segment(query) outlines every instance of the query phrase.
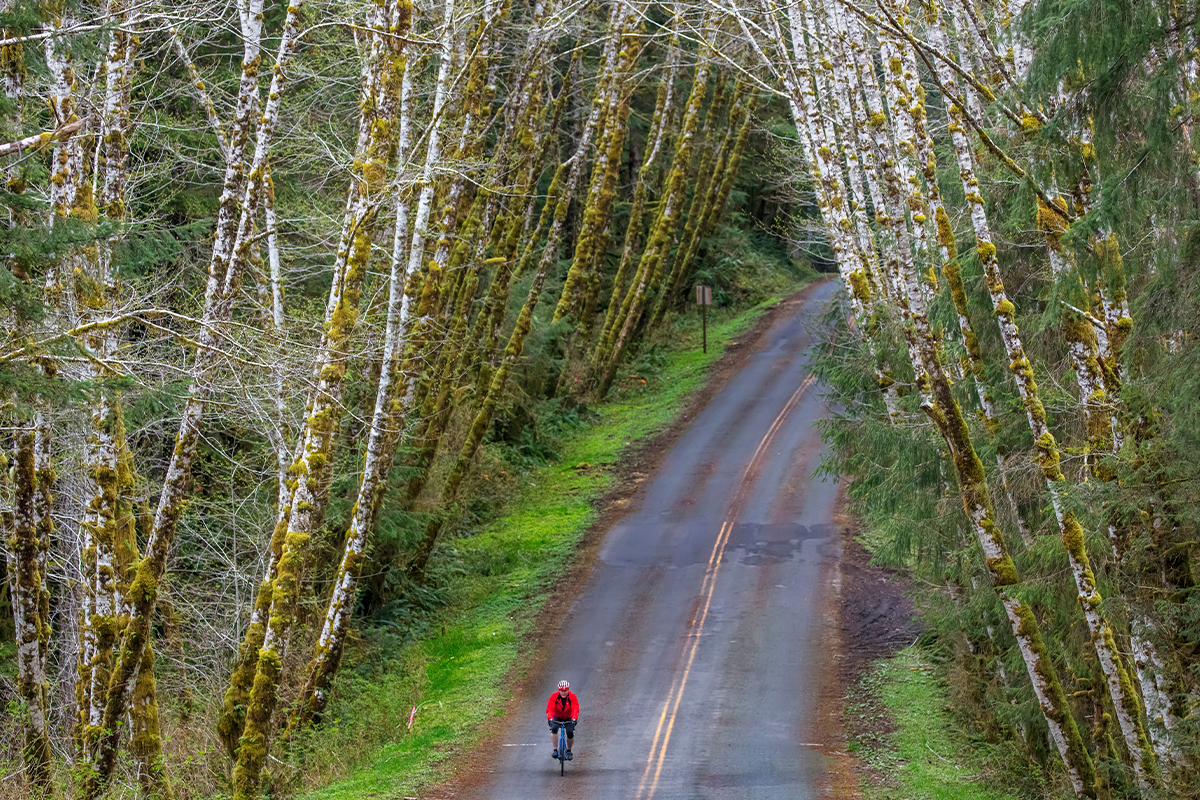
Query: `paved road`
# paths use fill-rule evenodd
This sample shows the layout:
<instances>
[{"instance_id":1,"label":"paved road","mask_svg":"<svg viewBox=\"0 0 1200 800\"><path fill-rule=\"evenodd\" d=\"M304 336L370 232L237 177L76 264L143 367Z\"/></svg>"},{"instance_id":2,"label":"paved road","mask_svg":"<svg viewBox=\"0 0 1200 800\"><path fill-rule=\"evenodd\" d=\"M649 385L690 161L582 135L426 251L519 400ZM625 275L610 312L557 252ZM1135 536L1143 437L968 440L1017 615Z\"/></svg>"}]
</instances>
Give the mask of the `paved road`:
<instances>
[{"instance_id":1,"label":"paved road","mask_svg":"<svg viewBox=\"0 0 1200 800\"><path fill-rule=\"evenodd\" d=\"M566 798L573 800L757 800L801 800L818 797L824 760L809 740L816 695L816 664L823 633L820 610L823 579L841 554L832 520L838 486L812 477L823 450L815 422L825 414L819 388L804 367L815 317L837 289L831 281L814 289L793 316L779 318L744 364L677 440L650 481L640 506L613 527L602 544L596 566L531 683L542 688L513 708L492 770L470 795L495 800ZM544 720L544 703L558 680L566 677L581 699L582 712L573 760L561 778Z\"/></svg>"}]
</instances>

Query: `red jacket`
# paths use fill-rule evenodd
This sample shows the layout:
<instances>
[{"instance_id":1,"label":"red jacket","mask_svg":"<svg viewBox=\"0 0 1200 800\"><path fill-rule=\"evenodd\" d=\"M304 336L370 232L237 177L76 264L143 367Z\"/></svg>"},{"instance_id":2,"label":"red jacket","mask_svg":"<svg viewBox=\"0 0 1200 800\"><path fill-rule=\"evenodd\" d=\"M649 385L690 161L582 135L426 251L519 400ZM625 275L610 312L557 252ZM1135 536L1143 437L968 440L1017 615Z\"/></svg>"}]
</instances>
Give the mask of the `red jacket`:
<instances>
[{"instance_id":1,"label":"red jacket","mask_svg":"<svg viewBox=\"0 0 1200 800\"><path fill-rule=\"evenodd\" d=\"M549 698L546 709L547 719L568 720L578 719L580 708L578 698L573 692L569 691L567 698L561 700L559 694L556 690Z\"/></svg>"}]
</instances>

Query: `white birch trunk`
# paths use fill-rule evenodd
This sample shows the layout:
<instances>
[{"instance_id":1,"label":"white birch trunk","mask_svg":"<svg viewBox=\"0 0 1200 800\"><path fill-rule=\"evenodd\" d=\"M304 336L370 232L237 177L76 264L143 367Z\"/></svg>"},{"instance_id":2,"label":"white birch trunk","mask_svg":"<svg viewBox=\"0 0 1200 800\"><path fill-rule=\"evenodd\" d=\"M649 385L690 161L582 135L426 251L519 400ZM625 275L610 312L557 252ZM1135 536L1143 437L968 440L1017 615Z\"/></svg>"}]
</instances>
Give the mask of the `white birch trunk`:
<instances>
[{"instance_id":1,"label":"white birch trunk","mask_svg":"<svg viewBox=\"0 0 1200 800\"><path fill-rule=\"evenodd\" d=\"M44 28L49 35L45 40L45 56L51 79L49 102L52 128L78 121L76 63L68 43L57 32L74 27L78 22L69 9L60 14L54 15ZM56 142L51 155L50 207L52 226L55 219L70 216L76 202L85 166L81 138L75 134L64 141Z\"/></svg>"},{"instance_id":2,"label":"white birch trunk","mask_svg":"<svg viewBox=\"0 0 1200 800\"><path fill-rule=\"evenodd\" d=\"M873 49L869 40L869 35L855 14L845 14L844 18L848 32L849 50L853 57L856 76L862 91L867 119L863 129L869 129L874 143L873 147L882 180L883 203L875 210L883 228L891 231L889 253L884 262L886 273L882 281L892 298L898 297L903 290L900 276L904 270L912 269L913 248L904 210L904 179L900 171L896 143L892 135L871 53Z\"/></svg>"},{"instance_id":3,"label":"white birch trunk","mask_svg":"<svg viewBox=\"0 0 1200 800\"><path fill-rule=\"evenodd\" d=\"M855 247L864 270L864 276L873 296L879 296L879 259L866 211L866 201L859 159L859 149L852 145L854 128L848 86L842 78L845 71L835 68L834 59L841 61L840 54L829 53L829 42L836 39L836 29L830 36L827 29L823 30L810 2L803 5L804 32L807 36L808 66L815 88L814 100L818 95L823 96L824 113L820 114L823 125L823 141L837 152L845 166L846 180L840 183L849 191L849 217L853 225L853 235L847 242ZM800 31L793 29L793 39L800 37Z\"/></svg>"},{"instance_id":4,"label":"white birch trunk","mask_svg":"<svg viewBox=\"0 0 1200 800\"><path fill-rule=\"evenodd\" d=\"M117 350L120 327L104 326L85 342L93 356L91 378L96 384L91 416L92 432L89 463L91 494L83 526L85 545L92 553L86 591L90 613L81 639L89 645L83 656L89 660L79 678L90 682L87 692L88 706L80 712L86 714L85 757L90 759L102 721L111 669L112 649L117 635L119 605L117 565L115 550L119 500L117 488L118 454L113 428L121 408L102 383L108 378L102 365L111 363ZM117 224L124 222L129 101L130 71L133 55L133 27L124 3L114 0L108 4L107 17L115 26L109 37L104 65L105 89L93 185L99 213ZM111 312L118 291L111 261L112 239L97 242L95 262L87 265L102 295L88 298L89 317L95 318Z\"/></svg>"},{"instance_id":5,"label":"white birch trunk","mask_svg":"<svg viewBox=\"0 0 1200 800\"><path fill-rule=\"evenodd\" d=\"M790 71L785 82L794 118L801 135L802 153L810 169L820 208L850 306L853 324L859 329L867 321L870 283L867 275L867 264L855 238L851 233L855 229L834 141L828 141L811 72L807 44L804 37L803 10L797 3L787 5L792 52L780 54L788 58ZM783 44L787 39L780 30L775 37ZM769 17L773 24L776 16L770 13Z\"/></svg>"},{"instance_id":6,"label":"white birch trunk","mask_svg":"<svg viewBox=\"0 0 1200 800\"><path fill-rule=\"evenodd\" d=\"M904 43L881 30L878 35L879 50L882 59L886 94L896 138L897 161L901 184L906 195L905 203L914 210L908 216L911 227L911 240L914 263L923 270L929 262L928 224L930 217L930 209L926 196L922 193L917 163L921 146L918 131L914 124L913 104L919 102L910 89L917 77L908 70ZM931 297L931 290L922 281L917 287L927 304Z\"/></svg>"},{"instance_id":7,"label":"white birch trunk","mask_svg":"<svg viewBox=\"0 0 1200 800\"><path fill-rule=\"evenodd\" d=\"M270 331L280 349L284 346L285 324L283 305L283 275L278 237L278 227L273 184L268 164L264 177L264 218L267 236L270 301ZM291 461L291 452L288 444L287 409L283 355L281 351L271 369L272 398L274 409L274 446L276 457L277 483L277 514L281 514L287 502L287 471Z\"/></svg>"},{"instance_id":8,"label":"white birch trunk","mask_svg":"<svg viewBox=\"0 0 1200 800\"><path fill-rule=\"evenodd\" d=\"M872 336L861 326L874 326L874 314L885 295L895 294L898 277L881 274L881 263L866 215L866 206L853 147L837 146L839 126L845 139L858 138L854 116L856 103L850 98L850 70L864 86L868 102L879 101L874 72L867 57L866 71L861 70L861 54L852 62L845 52L835 53L835 59L822 56L819 50L820 37L813 14L798 4L789 4L788 11L796 73L792 102L793 115L802 114L808 141L808 160L814 172L814 182L824 189L818 196L829 209L825 225L838 257L839 269L850 300L852 324L866 335L864 340L874 357L876 378L890 418L895 422L901 417L898 388L886 365L880 362ZM903 216L888 214L886 206L875 207L888 235L885 241L893 240L898 244L889 248L887 269L894 273L899 269L896 258L911 258ZM854 201L848 205L840 161L834 157L832 144L844 153ZM876 124L876 150L886 155L894 150L885 128ZM829 19L835 40L840 38L841 17ZM881 158L885 173L894 173L894 158ZM830 72L831 89L820 78L820 71ZM832 112L823 114L826 105ZM824 71L815 69L824 63ZM783 37L781 29L775 36Z\"/></svg>"},{"instance_id":9,"label":"white birch trunk","mask_svg":"<svg viewBox=\"0 0 1200 800\"><path fill-rule=\"evenodd\" d=\"M895 295L891 277L897 270L896 265L886 266L886 261L896 259L897 242L894 229L888 222L896 210L889 208L880 176L880 164L889 150L881 150L870 134L871 106L875 107L882 115L882 106L872 64L868 64L869 73L865 75L861 69L860 53L866 50L859 40L852 38L845 10L835 1L825 5L832 42L832 54L829 60L834 86L844 119L843 130L852 131L862 163L863 175L879 229L879 251L876 268L879 290L878 304ZM875 248L869 239L861 246ZM870 225L863 225L864 233L871 230ZM847 146L847 152L853 152L855 148Z\"/></svg>"}]
</instances>

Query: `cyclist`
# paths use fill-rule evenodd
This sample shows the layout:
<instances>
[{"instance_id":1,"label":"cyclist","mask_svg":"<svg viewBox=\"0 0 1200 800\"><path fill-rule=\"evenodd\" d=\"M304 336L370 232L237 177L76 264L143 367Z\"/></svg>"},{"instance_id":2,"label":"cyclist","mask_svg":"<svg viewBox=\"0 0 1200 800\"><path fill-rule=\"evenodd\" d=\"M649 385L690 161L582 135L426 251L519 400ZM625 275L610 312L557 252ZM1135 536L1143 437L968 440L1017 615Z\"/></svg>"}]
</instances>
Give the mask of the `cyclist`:
<instances>
[{"instance_id":1,"label":"cyclist","mask_svg":"<svg viewBox=\"0 0 1200 800\"><path fill-rule=\"evenodd\" d=\"M546 710L547 719L551 732L553 750L552 757L556 759L560 756L557 749L558 741L558 732L560 727L565 728L567 746L565 758L570 761L573 757L572 749L574 738L574 733L580 710L578 698L570 689L569 681L561 680L556 691L549 698Z\"/></svg>"}]
</instances>

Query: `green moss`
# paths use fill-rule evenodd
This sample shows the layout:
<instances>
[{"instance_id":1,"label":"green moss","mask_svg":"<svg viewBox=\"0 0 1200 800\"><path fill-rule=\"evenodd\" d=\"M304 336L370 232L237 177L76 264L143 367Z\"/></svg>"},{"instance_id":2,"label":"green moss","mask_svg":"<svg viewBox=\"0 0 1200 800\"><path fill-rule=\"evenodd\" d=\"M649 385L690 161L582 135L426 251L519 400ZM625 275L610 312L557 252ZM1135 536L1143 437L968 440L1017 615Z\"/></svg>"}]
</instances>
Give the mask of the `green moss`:
<instances>
[{"instance_id":1,"label":"green moss","mask_svg":"<svg viewBox=\"0 0 1200 800\"><path fill-rule=\"evenodd\" d=\"M949 251L949 257L952 261L957 255L957 252L953 230L949 217L943 206L939 205L936 209L935 214L939 243ZM958 304L956 300L956 308Z\"/></svg>"},{"instance_id":2,"label":"green moss","mask_svg":"<svg viewBox=\"0 0 1200 800\"><path fill-rule=\"evenodd\" d=\"M871 293L866 274L861 270L851 273L849 277L853 293L856 298L865 305L869 305L871 298Z\"/></svg>"},{"instance_id":3,"label":"green moss","mask_svg":"<svg viewBox=\"0 0 1200 800\"><path fill-rule=\"evenodd\" d=\"M1020 580L1018 571L1010 556L1006 554L1001 557L987 559L987 566L992 578L993 587L998 587L1016 585Z\"/></svg>"},{"instance_id":4,"label":"green moss","mask_svg":"<svg viewBox=\"0 0 1200 800\"><path fill-rule=\"evenodd\" d=\"M1085 542L1085 535L1082 527L1073 512L1067 512L1064 516L1061 528L1061 536L1064 547L1074 560L1085 565L1089 562ZM1095 597L1099 600L1099 595L1096 593Z\"/></svg>"}]
</instances>

